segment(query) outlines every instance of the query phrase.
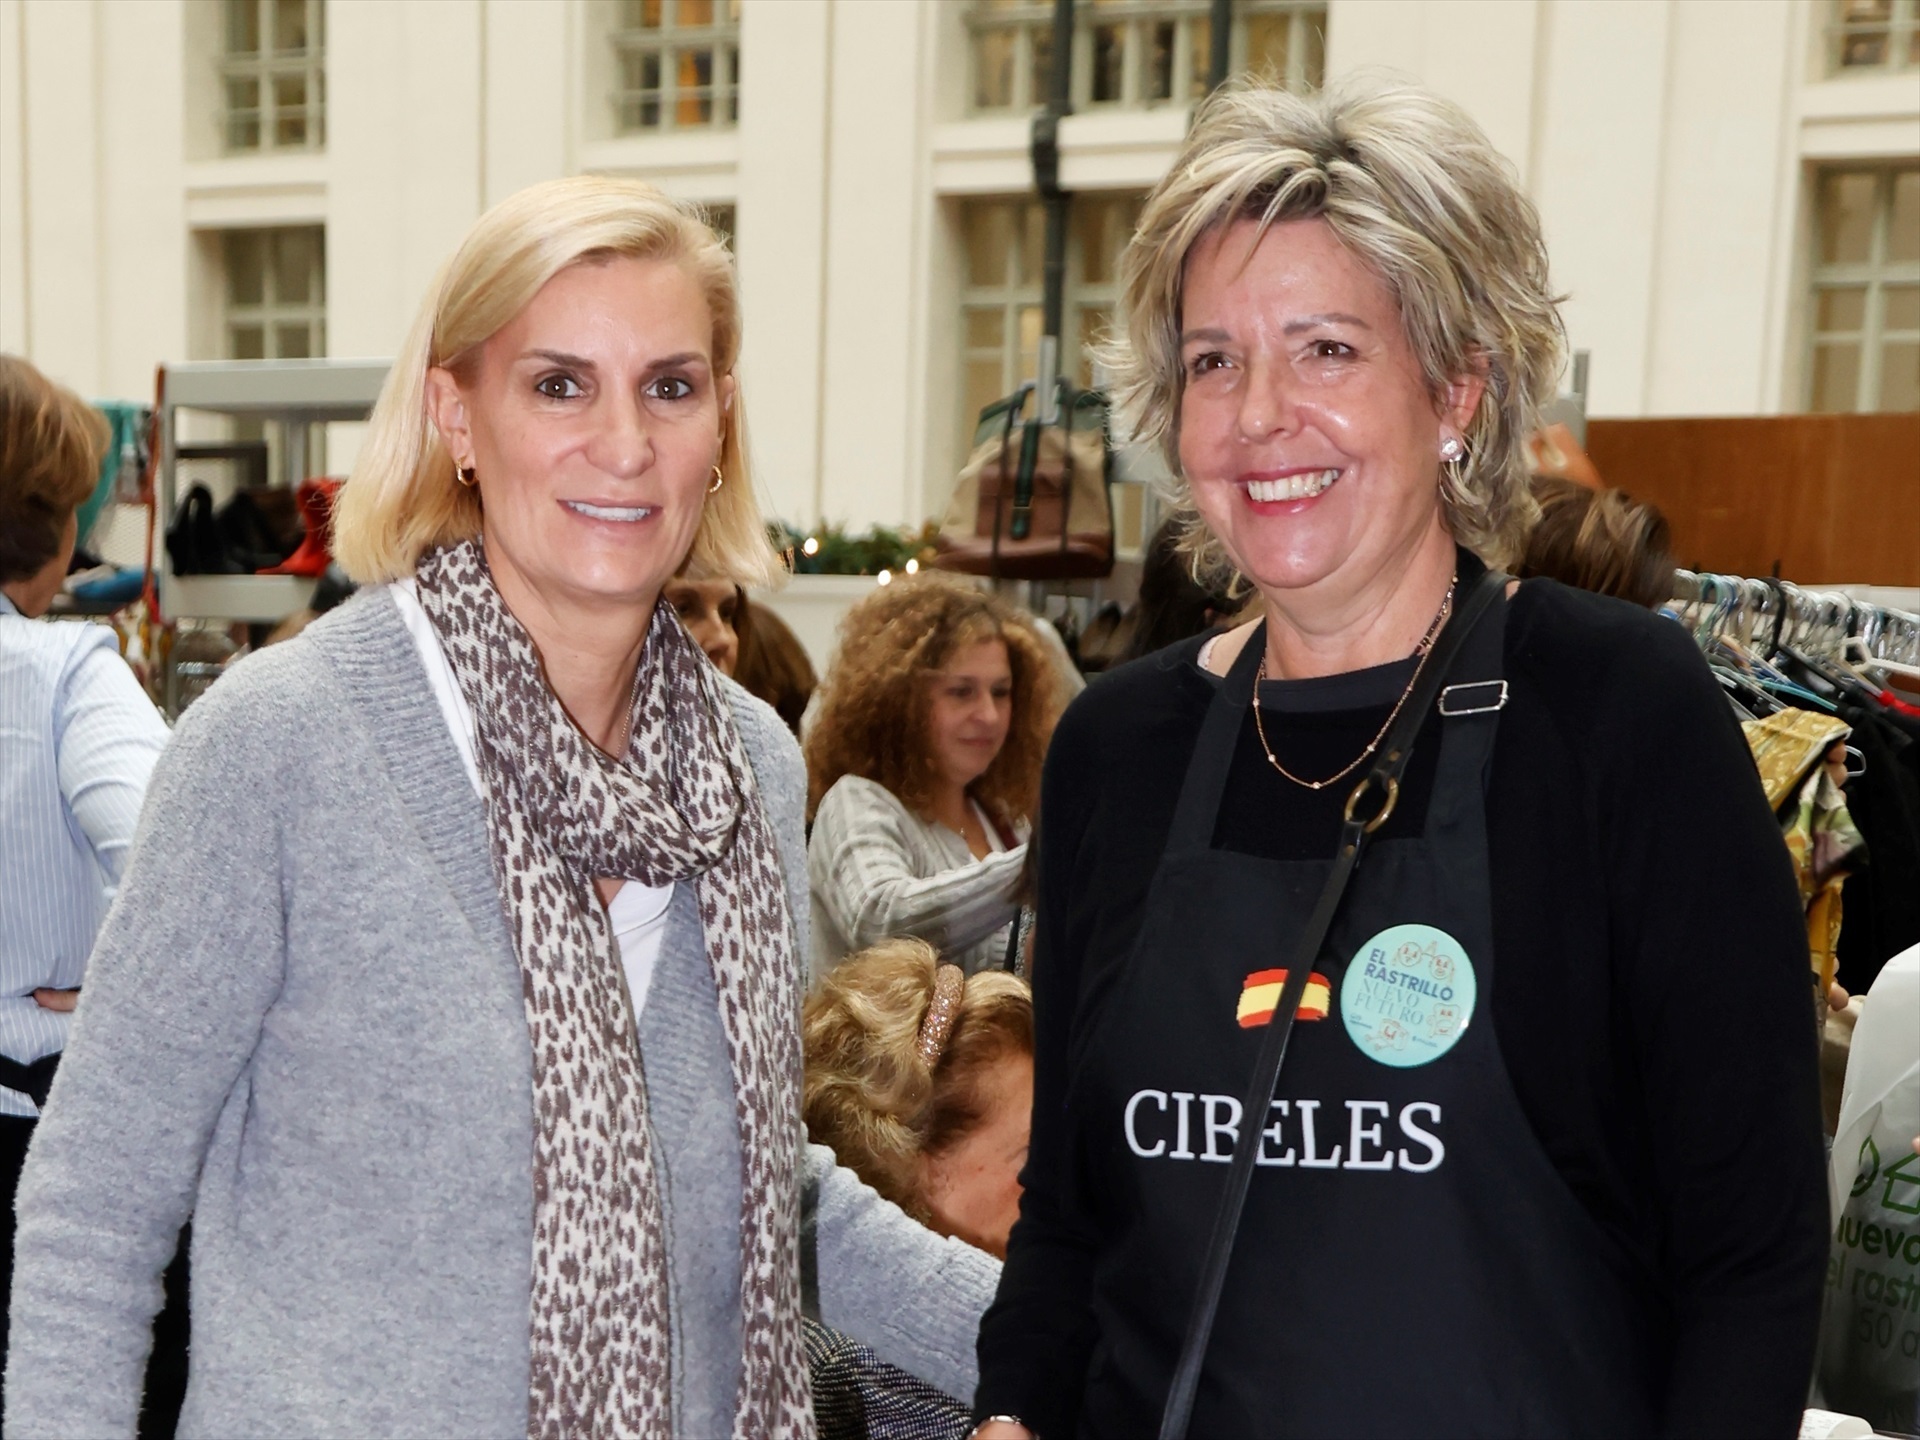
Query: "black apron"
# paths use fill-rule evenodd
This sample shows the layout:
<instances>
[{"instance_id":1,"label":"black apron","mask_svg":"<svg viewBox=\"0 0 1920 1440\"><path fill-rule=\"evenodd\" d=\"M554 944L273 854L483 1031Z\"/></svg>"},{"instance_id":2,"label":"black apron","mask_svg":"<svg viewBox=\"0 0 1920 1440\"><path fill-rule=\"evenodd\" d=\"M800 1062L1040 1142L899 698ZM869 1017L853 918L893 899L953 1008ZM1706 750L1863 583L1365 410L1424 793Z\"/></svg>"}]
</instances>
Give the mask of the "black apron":
<instances>
[{"instance_id":1,"label":"black apron","mask_svg":"<svg viewBox=\"0 0 1920 1440\"><path fill-rule=\"evenodd\" d=\"M1193 1412L1190 1436L1631 1436L1654 1431L1654 1394L1624 1260L1572 1194L1536 1138L1509 1081L1492 1023L1493 955L1483 790L1497 727L1506 603L1494 603L1460 654L1439 707L1447 717L1423 836L1375 843L1356 871L1315 972L1329 983L1309 988L1269 1114L1248 1127L1237 1114L1279 976L1332 862L1277 862L1210 848L1264 638L1258 630L1221 686L1201 730L1133 952L1104 995L1090 997L1074 1048L1072 1112L1084 1117L1081 1172L1108 1237L1096 1265L1092 1304L1098 1332L1081 1406L1082 1436L1155 1434L1232 1150L1242 1131L1261 1147ZM1348 1032L1347 1010L1367 1021L1359 1039Z\"/></svg>"}]
</instances>

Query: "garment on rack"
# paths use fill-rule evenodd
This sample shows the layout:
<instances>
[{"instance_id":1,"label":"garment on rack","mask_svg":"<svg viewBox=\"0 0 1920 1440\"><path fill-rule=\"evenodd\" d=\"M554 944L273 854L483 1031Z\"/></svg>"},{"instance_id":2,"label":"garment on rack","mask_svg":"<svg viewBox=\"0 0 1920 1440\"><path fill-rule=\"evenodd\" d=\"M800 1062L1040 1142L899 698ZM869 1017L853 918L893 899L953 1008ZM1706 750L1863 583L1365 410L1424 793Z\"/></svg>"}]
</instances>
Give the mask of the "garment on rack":
<instances>
[{"instance_id":1,"label":"garment on rack","mask_svg":"<svg viewBox=\"0 0 1920 1440\"><path fill-rule=\"evenodd\" d=\"M1830 755L1851 733L1845 721L1818 712L1789 709L1742 723L1769 800L1782 820L1784 835L1806 909L1811 970L1819 976L1822 992L1836 980L1836 951L1842 923L1842 888L1850 862L1862 856L1865 846L1848 810L1846 796L1829 771Z\"/></svg>"},{"instance_id":2,"label":"garment on rack","mask_svg":"<svg viewBox=\"0 0 1920 1440\"><path fill-rule=\"evenodd\" d=\"M1865 993L1888 958L1920 943L1920 745L1894 717L1865 702L1854 701L1841 703L1840 716L1852 726L1852 742L1862 757L1862 767L1845 782L1849 811L1866 845L1868 861L1847 880L1848 922L1840 938L1837 953L1839 982L1851 993Z\"/></svg>"}]
</instances>

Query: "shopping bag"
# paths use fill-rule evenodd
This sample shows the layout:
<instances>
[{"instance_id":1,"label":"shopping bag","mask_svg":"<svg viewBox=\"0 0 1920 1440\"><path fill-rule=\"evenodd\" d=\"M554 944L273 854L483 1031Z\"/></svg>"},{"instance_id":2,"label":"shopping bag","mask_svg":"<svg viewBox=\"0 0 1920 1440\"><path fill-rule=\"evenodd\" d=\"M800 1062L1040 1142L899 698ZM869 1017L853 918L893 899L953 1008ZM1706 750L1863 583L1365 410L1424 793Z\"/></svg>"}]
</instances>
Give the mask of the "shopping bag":
<instances>
[{"instance_id":1,"label":"shopping bag","mask_svg":"<svg viewBox=\"0 0 1920 1440\"><path fill-rule=\"evenodd\" d=\"M1058 420L1051 425L1025 413L1035 387L1030 383L982 411L973 450L957 481L936 544L936 567L964 573L1025 580L1100 578L1112 573L1114 530L1110 491L1112 450L1106 397L1098 392L1079 390L1064 379L1058 381Z\"/></svg>"},{"instance_id":2,"label":"shopping bag","mask_svg":"<svg viewBox=\"0 0 1920 1440\"><path fill-rule=\"evenodd\" d=\"M1920 945L1888 961L1871 989L1855 1029L1830 1173L1830 1196L1835 1216L1817 1370L1818 1401L1827 1408L1860 1416L1881 1432L1920 1434L1920 1157L1912 1147L1920 1122Z\"/></svg>"}]
</instances>

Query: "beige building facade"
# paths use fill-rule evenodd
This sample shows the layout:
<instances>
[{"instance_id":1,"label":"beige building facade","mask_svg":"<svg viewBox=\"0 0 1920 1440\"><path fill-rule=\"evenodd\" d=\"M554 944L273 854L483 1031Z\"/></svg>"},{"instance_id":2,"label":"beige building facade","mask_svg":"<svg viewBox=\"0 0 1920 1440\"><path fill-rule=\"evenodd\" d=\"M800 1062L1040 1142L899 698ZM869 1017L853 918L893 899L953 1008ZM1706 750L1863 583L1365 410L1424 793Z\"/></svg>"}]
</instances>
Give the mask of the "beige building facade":
<instances>
[{"instance_id":1,"label":"beige building facade","mask_svg":"<svg viewBox=\"0 0 1920 1440\"><path fill-rule=\"evenodd\" d=\"M0 0L0 344L94 397L149 398L156 364L222 357L391 354L443 258L482 209L530 182L581 171L633 174L709 206L735 238L747 319L743 380L766 507L792 522L915 523L941 509L976 406L1030 367L1039 296L1026 118L1052 6L1017 0ZM1590 415L1762 414L1809 409L1920 408L1920 23L1909 0L1238 0L1234 58L1297 85L1371 66L1413 77L1460 101L1479 119L1541 204L1573 346L1591 353ZM1175 154L1204 65L1206 0L1086 0L1074 52L1077 112L1062 126L1063 182L1080 196L1071 265L1068 348L1104 322L1115 253L1141 195ZM328 467L351 459L352 427L335 427Z\"/></svg>"}]
</instances>

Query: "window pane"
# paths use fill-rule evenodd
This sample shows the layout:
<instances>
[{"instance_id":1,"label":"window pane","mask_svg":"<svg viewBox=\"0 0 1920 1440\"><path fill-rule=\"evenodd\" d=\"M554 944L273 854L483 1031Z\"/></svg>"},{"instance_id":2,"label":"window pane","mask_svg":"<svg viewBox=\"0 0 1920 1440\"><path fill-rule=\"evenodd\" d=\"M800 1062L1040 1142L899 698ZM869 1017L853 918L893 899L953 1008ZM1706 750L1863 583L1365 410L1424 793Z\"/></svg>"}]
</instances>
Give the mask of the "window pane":
<instances>
[{"instance_id":1,"label":"window pane","mask_svg":"<svg viewBox=\"0 0 1920 1440\"><path fill-rule=\"evenodd\" d=\"M1211 58L1211 23L1207 16L1195 17L1189 27L1189 86L1187 97L1198 97L1207 93L1209 86Z\"/></svg>"},{"instance_id":2,"label":"window pane","mask_svg":"<svg viewBox=\"0 0 1920 1440\"><path fill-rule=\"evenodd\" d=\"M1133 217L1133 203L1129 198L1080 197L1074 212L1075 241L1079 254L1081 283L1093 285L1109 283L1113 280L1115 260L1128 239Z\"/></svg>"},{"instance_id":3,"label":"window pane","mask_svg":"<svg viewBox=\"0 0 1920 1440\"><path fill-rule=\"evenodd\" d=\"M1861 348L1854 342L1816 346L1813 353L1811 410L1820 413L1849 413L1856 410Z\"/></svg>"},{"instance_id":4,"label":"window pane","mask_svg":"<svg viewBox=\"0 0 1920 1440\"><path fill-rule=\"evenodd\" d=\"M265 358L263 329L258 326L231 326L229 334L230 359L251 360Z\"/></svg>"},{"instance_id":5,"label":"window pane","mask_svg":"<svg viewBox=\"0 0 1920 1440\"><path fill-rule=\"evenodd\" d=\"M713 51L704 49L676 51L676 88L675 124L686 126L706 125L712 121L711 83L713 67Z\"/></svg>"},{"instance_id":6,"label":"window pane","mask_svg":"<svg viewBox=\"0 0 1920 1440\"><path fill-rule=\"evenodd\" d=\"M1885 286L1883 290L1883 332L1895 332L1920 330L1920 285Z\"/></svg>"},{"instance_id":7,"label":"window pane","mask_svg":"<svg viewBox=\"0 0 1920 1440\"><path fill-rule=\"evenodd\" d=\"M1247 54L1247 69L1268 78L1275 84L1284 84L1287 78L1289 47L1292 18L1288 13L1251 15L1247 22L1248 45Z\"/></svg>"},{"instance_id":8,"label":"window pane","mask_svg":"<svg viewBox=\"0 0 1920 1440\"><path fill-rule=\"evenodd\" d=\"M1043 282L1046 224L1044 207L1036 202L1023 205L1022 240L1019 261L1019 283L1026 286L1038 286Z\"/></svg>"},{"instance_id":9,"label":"window pane","mask_svg":"<svg viewBox=\"0 0 1920 1440\"><path fill-rule=\"evenodd\" d=\"M226 82L227 144L230 149L258 149L260 144L260 125L259 121L260 85L257 77L230 77Z\"/></svg>"},{"instance_id":10,"label":"window pane","mask_svg":"<svg viewBox=\"0 0 1920 1440\"><path fill-rule=\"evenodd\" d=\"M1003 360L997 352L991 359L982 358L968 361L965 368L965 412L968 424L972 425L985 407L1008 393L1003 376Z\"/></svg>"},{"instance_id":11,"label":"window pane","mask_svg":"<svg viewBox=\"0 0 1920 1440\"><path fill-rule=\"evenodd\" d=\"M682 27L708 26L714 23L713 5L711 0L679 0L675 16L676 25Z\"/></svg>"},{"instance_id":12,"label":"window pane","mask_svg":"<svg viewBox=\"0 0 1920 1440\"><path fill-rule=\"evenodd\" d=\"M1013 85L1015 54L1015 35L1011 30L982 31L975 37L974 58L976 74L974 104L979 109L1007 108L1013 104Z\"/></svg>"},{"instance_id":13,"label":"window pane","mask_svg":"<svg viewBox=\"0 0 1920 1440\"><path fill-rule=\"evenodd\" d=\"M280 146L302 146L306 139L306 79L303 72L274 75L273 84L275 108L275 145Z\"/></svg>"},{"instance_id":14,"label":"window pane","mask_svg":"<svg viewBox=\"0 0 1920 1440\"><path fill-rule=\"evenodd\" d=\"M307 0L273 0L273 49L280 51L299 51L308 48Z\"/></svg>"},{"instance_id":15,"label":"window pane","mask_svg":"<svg viewBox=\"0 0 1920 1440\"><path fill-rule=\"evenodd\" d=\"M968 260L968 285L976 287L1004 287L1008 282L1014 246L1015 205L1008 202L975 202L966 208L964 223Z\"/></svg>"},{"instance_id":16,"label":"window pane","mask_svg":"<svg viewBox=\"0 0 1920 1440\"><path fill-rule=\"evenodd\" d=\"M295 228L272 232L272 271L275 300L281 304L303 304L320 300L321 296L315 292L320 269L320 231L316 228Z\"/></svg>"},{"instance_id":17,"label":"window pane","mask_svg":"<svg viewBox=\"0 0 1920 1440\"><path fill-rule=\"evenodd\" d=\"M1881 391L1877 408L1884 412L1900 412L1920 410L1920 343L1899 342L1885 345L1882 349L1880 385Z\"/></svg>"},{"instance_id":18,"label":"window pane","mask_svg":"<svg viewBox=\"0 0 1920 1440\"><path fill-rule=\"evenodd\" d=\"M1850 287L1842 289L1824 289L1817 293L1815 329L1821 333L1844 332L1857 332L1864 327L1866 294L1865 287Z\"/></svg>"},{"instance_id":19,"label":"window pane","mask_svg":"<svg viewBox=\"0 0 1920 1440\"><path fill-rule=\"evenodd\" d=\"M1035 106L1045 103L1051 92L1052 35L1050 27L1030 27L1026 30L1031 58L1030 87L1027 102Z\"/></svg>"},{"instance_id":20,"label":"window pane","mask_svg":"<svg viewBox=\"0 0 1920 1440\"><path fill-rule=\"evenodd\" d=\"M658 29L662 22L662 0L623 0L620 13L621 29Z\"/></svg>"},{"instance_id":21,"label":"window pane","mask_svg":"<svg viewBox=\"0 0 1920 1440\"><path fill-rule=\"evenodd\" d=\"M1092 71L1090 95L1093 102L1116 102L1122 98L1125 54L1124 27L1116 25L1095 25L1092 32Z\"/></svg>"},{"instance_id":22,"label":"window pane","mask_svg":"<svg viewBox=\"0 0 1920 1440\"><path fill-rule=\"evenodd\" d=\"M1875 67L1886 64L1888 48L1888 32L1883 28L1847 30L1841 41L1839 63L1842 68Z\"/></svg>"},{"instance_id":23,"label":"window pane","mask_svg":"<svg viewBox=\"0 0 1920 1440\"><path fill-rule=\"evenodd\" d=\"M1892 176L1892 207L1887 235L1887 261L1904 262L1920 261L1920 170L1903 170Z\"/></svg>"},{"instance_id":24,"label":"window pane","mask_svg":"<svg viewBox=\"0 0 1920 1440\"><path fill-rule=\"evenodd\" d=\"M1003 344L1003 311L997 307L992 309L980 308L968 309L965 318L965 345L970 350L991 350L997 355Z\"/></svg>"},{"instance_id":25,"label":"window pane","mask_svg":"<svg viewBox=\"0 0 1920 1440\"><path fill-rule=\"evenodd\" d=\"M1876 177L1871 171L1829 174L1824 178L1820 202L1820 255L1823 263L1867 263L1870 256Z\"/></svg>"},{"instance_id":26,"label":"window pane","mask_svg":"<svg viewBox=\"0 0 1920 1440\"><path fill-rule=\"evenodd\" d=\"M1176 28L1172 22L1155 22L1143 28L1147 43L1142 80L1143 98L1153 100L1170 98L1172 94L1174 49Z\"/></svg>"},{"instance_id":27,"label":"window pane","mask_svg":"<svg viewBox=\"0 0 1920 1440\"><path fill-rule=\"evenodd\" d=\"M1307 89L1318 89L1323 85L1325 77L1325 33L1328 13L1323 9L1303 13L1301 19L1301 37L1303 41L1302 82Z\"/></svg>"},{"instance_id":28,"label":"window pane","mask_svg":"<svg viewBox=\"0 0 1920 1440\"><path fill-rule=\"evenodd\" d=\"M1043 312L1040 306L1021 306L1018 315L1019 349L1018 378L1022 380L1035 378L1037 369L1038 343L1043 331Z\"/></svg>"},{"instance_id":29,"label":"window pane","mask_svg":"<svg viewBox=\"0 0 1920 1440\"><path fill-rule=\"evenodd\" d=\"M308 326L302 323L283 323L275 326L276 349L275 358L289 359L298 358L312 358L311 338Z\"/></svg>"},{"instance_id":30,"label":"window pane","mask_svg":"<svg viewBox=\"0 0 1920 1440\"><path fill-rule=\"evenodd\" d=\"M258 0L227 0L226 10L227 28L227 53L231 55L253 54L260 50L259 10Z\"/></svg>"},{"instance_id":31,"label":"window pane","mask_svg":"<svg viewBox=\"0 0 1920 1440\"><path fill-rule=\"evenodd\" d=\"M1084 388L1092 385L1092 353L1095 347L1104 341L1111 322L1111 312L1105 307L1083 307L1080 312L1077 333L1077 351L1074 371L1077 383Z\"/></svg>"},{"instance_id":32,"label":"window pane","mask_svg":"<svg viewBox=\"0 0 1920 1440\"><path fill-rule=\"evenodd\" d=\"M252 306L264 303L265 235L257 230L227 231L223 240L228 303L233 306Z\"/></svg>"}]
</instances>

